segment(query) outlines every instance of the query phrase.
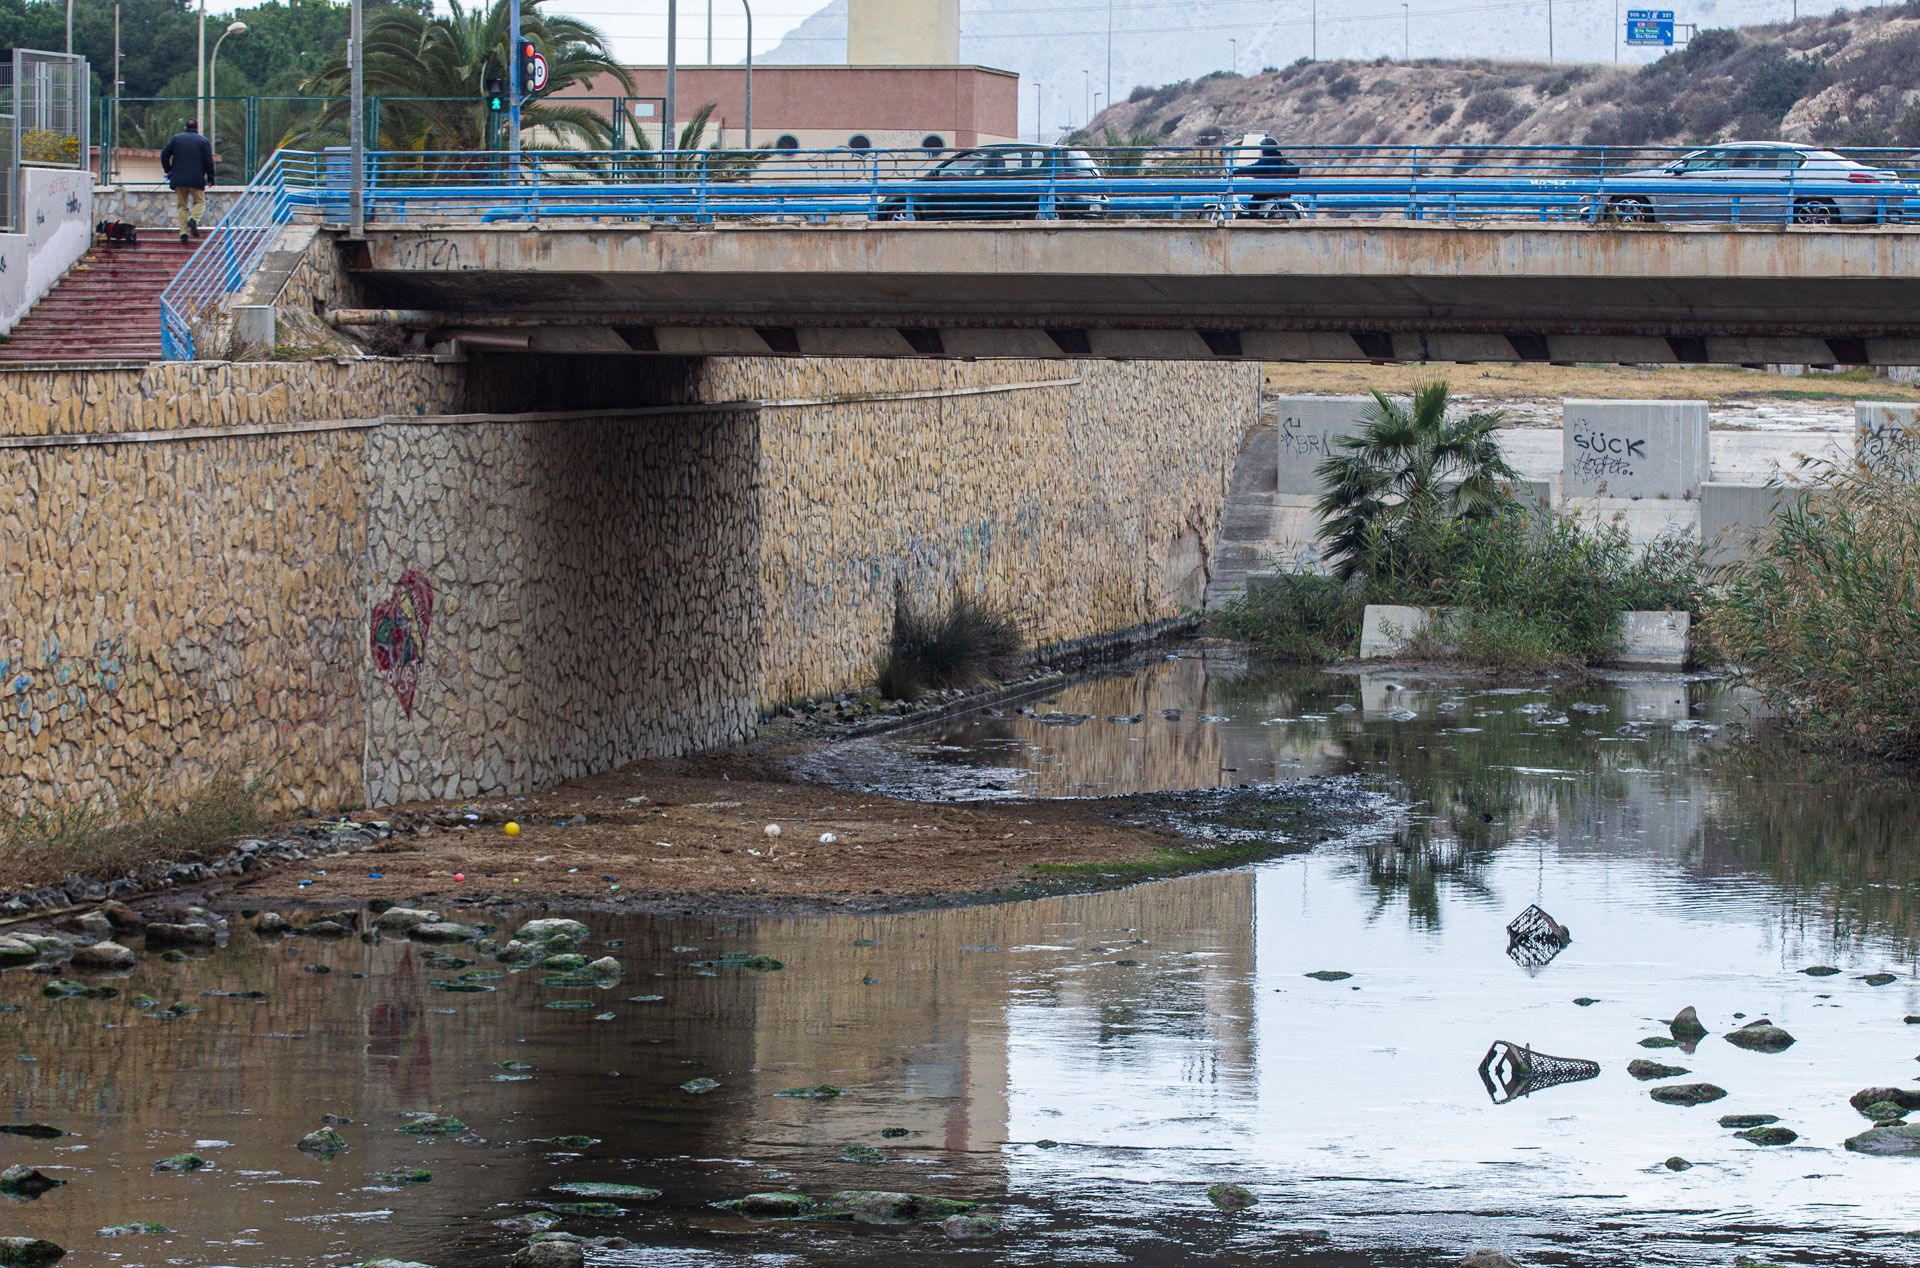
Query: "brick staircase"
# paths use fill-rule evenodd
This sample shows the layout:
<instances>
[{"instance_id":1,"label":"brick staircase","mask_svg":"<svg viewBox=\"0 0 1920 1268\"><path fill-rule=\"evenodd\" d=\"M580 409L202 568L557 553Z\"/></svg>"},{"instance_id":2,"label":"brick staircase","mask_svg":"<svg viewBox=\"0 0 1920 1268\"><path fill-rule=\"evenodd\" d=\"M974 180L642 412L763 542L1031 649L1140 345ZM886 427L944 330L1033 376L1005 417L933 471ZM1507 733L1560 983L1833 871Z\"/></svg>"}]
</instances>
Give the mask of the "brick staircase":
<instances>
[{"instance_id":1,"label":"brick staircase","mask_svg":"<svg viewBox=\"0 0 1920 1268\"><path fill-rule=\"evenodd\" d=\"M161 292L182 267L197 243L180 243L175 233L157 229L143 229L137 245L95 245L30 311L0 347L0 362L75 360L157 360L161 355L159 300Z\"/></svg>"}]
</instances>

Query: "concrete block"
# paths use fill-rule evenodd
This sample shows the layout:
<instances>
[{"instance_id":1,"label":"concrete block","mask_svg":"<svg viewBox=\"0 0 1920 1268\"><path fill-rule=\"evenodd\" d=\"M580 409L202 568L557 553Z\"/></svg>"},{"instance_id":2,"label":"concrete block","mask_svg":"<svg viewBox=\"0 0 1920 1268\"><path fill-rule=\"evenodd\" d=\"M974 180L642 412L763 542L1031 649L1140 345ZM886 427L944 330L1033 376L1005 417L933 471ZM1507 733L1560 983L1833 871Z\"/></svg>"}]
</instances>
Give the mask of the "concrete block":
<instances>
[{"instance_id":1,"label":"concrete block","mask_svg":"<svg viewBox=\"0 0 1920 1268\"><path fill-rule=\"evenodd\" d=\"M1700 505L1699 500L1569 497L1562 504L1563 513L1595 524L1612 526L1623 530L1631 542L1644 546L1665 535L1674 534L1696 537L1700 530Z\"/></svg>"},{"instance_id":2,"label":"concrete block","mask_svg":"<svg viewBox=\"0 0 1920 1268\"><path fill-rule=\"evenodd\" d=\"M1322 488L1315 472L1319 464L1334 453L1336 440L1360 433L1360 416L1375 403L1371 396L1319 397L1284 397L1272 398L1278 419L1276 492L1283 495L1318 497Z\"/></svg>"},{"instance_id":3,"label":"concrete block","mask_svg":"<svg viewBox=\"0 0 1920 1268\"><path fill-rule=\"evenodd\" d=\"M1369 604L1364 611L1359 659L1381 659L1404 655L1416 642L1421 641L1438 622L1441 627L1433 632L1444 641L1444 628L1449 619L1448 610L1409 606Z\"/></svg>"},{"instance_id":4,"label":"concrete block","mask_svg":"<svg viewBox=\"0 0 1920 1268\"><path fill-rule=\"evenodd\" d=\"M1690 649L1690 614L1684 611L1631 611L1620 614L1620 629L1622 649L1612 662L1624 666L1678 670L1685 667Z\"/></svg>"},{"instance_id":5,"label":"concrete block","mask_svg":"<svg viewBox=\"0 0 1920 1268\"><path fill-rule=\"evenodd\" d=\"M232 310L237 334L249 343L270 349L277 343L277 325L275 308L270 304L254 305L236 305Z\"/></svg>"},{"instance_id":6,"label":"concrete block","mask_svg":"<svg viewBox=\"0 0 1920 1268\"><path fill-rule=\"evenodd\" d=\"M1699 401L1610 401L1569 399L1563 402L1563 491L1568 498L1583 497L1688 499L1694 497L1710 473L1708 405Z\"/></svg>"},{"instance_id":7,"label":"concrete block","mask_svg":"<svg viewBox=\"0 0 1920 1268\"><path fill-rule=\"evenodd\" d=\"M1771 529L1775 514L1795 496L1796 490L1782 486L1707 482L1700 487L1700 526L1707 563L1718 566L1741 561L1752 557L1756 540Z\"/></svg>"},{"instance_id":8,"label":"concrete block","mask_svg":"<svg viewBox=\"0 0 1920 1268\"><path fill-rule=\"evenodd\" d=\"M1517 482L1516 491L1524 505L1542 512L1551 512L1554 508L1555 492L1555 483L1550 477L1541 479L1522 479Z\"/></svg>"},{"instance_id":9,"label":"concrete block","mask_svg":"<svg viewBox=\"0 0 1920 1268\"><path fill-rule=\"evenodd\" d=\"M1861 462L1873 469L1893 472L1906 479L1920 479L1920 407L1912 404L1877 402L1856 402L1856 455Z\"/></svg>"}]
</instances>

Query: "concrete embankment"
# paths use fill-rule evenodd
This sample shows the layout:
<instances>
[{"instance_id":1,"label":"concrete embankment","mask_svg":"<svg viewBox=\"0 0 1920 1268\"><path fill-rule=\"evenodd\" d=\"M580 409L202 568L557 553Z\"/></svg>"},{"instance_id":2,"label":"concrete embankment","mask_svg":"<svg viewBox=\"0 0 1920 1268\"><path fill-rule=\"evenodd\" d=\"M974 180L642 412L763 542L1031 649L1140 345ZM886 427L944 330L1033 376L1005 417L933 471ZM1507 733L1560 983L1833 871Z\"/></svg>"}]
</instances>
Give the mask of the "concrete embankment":
<instances>
[{"instance_id":1,"label":"concrete embankment","mask_svg":"<svg viewBox=\"0 0 1920 1268\"><path fill-rule=\"evenodd\" d=\"M765 709L864 683L892 624L896 585L924 600L961 588L1018 611L1033 641L1046 644L1159 622L1199 604L1238 444L1256 409L1257 370L1250 366L475 357L471 362L365 359L0 372L0 479L22 494L0 508L0 812L151 795L163 805L221 769L269 770L280 804L324 807L525 791L636 759L725 744L748 735Z\"/></svg>"}]
</instances>

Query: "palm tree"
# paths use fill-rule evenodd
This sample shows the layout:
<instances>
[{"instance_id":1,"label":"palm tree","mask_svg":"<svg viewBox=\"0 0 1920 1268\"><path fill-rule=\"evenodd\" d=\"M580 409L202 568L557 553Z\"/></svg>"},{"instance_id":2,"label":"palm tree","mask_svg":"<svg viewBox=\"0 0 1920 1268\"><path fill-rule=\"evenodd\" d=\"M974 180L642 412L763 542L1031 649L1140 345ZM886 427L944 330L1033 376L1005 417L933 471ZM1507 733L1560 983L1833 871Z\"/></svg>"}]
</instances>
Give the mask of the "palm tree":
<instances>
[{"instance_id":1,"label":"palm tree","mask_svg":"<svg viewBox=\"0 0 1920 1268\"><path fill-rule=\"evenodd\" d=\"M1417 388L1409 405L1373 391L1374 402L1360 415L1361 433L1336 440L1337 449L1315 471L1325 491L1315 506L1323 521L1327 552L1342 580L1367 571L1383 551L1442 520L1475 518L1495 513L1511 499L1506 485L1517 476L1504 460L1494 434L1504 421L1504 411L1490 410L1450 416L1448 384L1435 381Z\"/></svg>"},{"instance_id":2,"label":"palm tree","mask_svg":"<svg viewBox=\"0 0 1920 1268\"><path fill-rule=\"evenodd\" d=\"M459 0L449 0L450 14L429 16L408 8L383 7L369 17L365 34L365 92L381 98L377 146L389 150L476 150L486 148L488 119L480 97L488 76L508 77L510 0L495 0L490 8L464 9ZM540 0L521 0L523 36L535 44L550 67L547 85L522 107L522 128L542 130L559 141L587 148L604 147L612 138L611 120L586 105L555 102L554 93L602 76L612 81L623 95L632 95L635 87L599 29L577 18L539 12ZM344 50L330 58L304 85L305 92L339 98L347 94L350 77ZM335 141L347 131L346 103L335 99L303 132L302 143Z\"/></svg>"}]
</instances>

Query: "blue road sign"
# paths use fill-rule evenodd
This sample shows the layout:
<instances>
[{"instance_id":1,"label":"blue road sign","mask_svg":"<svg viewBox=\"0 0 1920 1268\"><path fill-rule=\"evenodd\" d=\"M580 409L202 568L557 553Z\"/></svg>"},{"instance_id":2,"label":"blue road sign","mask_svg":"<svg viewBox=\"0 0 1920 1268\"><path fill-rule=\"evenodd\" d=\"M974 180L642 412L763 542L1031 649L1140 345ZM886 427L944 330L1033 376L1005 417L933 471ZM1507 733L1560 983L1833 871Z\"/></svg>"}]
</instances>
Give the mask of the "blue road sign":
<instances>
[{"instance_id":1,"label":"blue road sign","mask_svg":"<svg viewBox=\"0 0 1920 1268\"><path fill-rule=\"evenodd\" d=\"M1671 47L1675 42L1675 12L1670 10L1629 10L1626 19L1626 42L1630 45L1647 45Z\"/></svg>"}]
</instances>

